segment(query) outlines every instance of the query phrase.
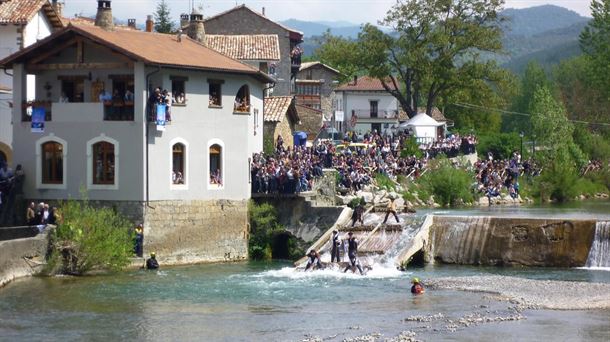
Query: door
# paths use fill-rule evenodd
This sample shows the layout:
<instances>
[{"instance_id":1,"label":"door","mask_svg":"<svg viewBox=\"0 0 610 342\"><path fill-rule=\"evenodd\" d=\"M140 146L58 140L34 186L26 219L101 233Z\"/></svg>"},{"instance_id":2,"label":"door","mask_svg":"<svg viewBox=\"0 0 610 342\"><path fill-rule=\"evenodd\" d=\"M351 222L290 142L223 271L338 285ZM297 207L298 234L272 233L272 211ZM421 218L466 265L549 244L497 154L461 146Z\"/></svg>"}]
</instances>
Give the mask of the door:
<instances>
[{"instance_id":1,"label":"door","mask_svg":"<svg viewBox=\"0 0 610 342\"><path fill-rule=\"evenodd\" d=\"M378 101L370 101L370 117L373 118L377 118L378 116Z\"/></svg>"}]
</instances>

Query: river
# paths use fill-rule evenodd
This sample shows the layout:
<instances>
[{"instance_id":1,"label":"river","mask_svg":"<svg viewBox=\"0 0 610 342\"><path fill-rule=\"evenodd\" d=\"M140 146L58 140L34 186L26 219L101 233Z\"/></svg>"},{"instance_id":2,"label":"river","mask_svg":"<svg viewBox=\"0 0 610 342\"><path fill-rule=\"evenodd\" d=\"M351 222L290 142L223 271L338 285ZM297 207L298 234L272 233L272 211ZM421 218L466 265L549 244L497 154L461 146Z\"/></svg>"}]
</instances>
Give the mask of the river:
<instances>
[{"instance_id":1,"label":"river","mask_svg":"<svg viewBox=\"0 0 610 342\"><path fill-rule=\"evenodd\" d=\"M513 303L501 300L490 294L438 289L429 289L423 296L412 296L409 291L411 277L416 276L425 281L430 278L475 275L503 275L521 278L610 283L610 271L588 269L510 268L432 265L403 272L390 268L376 267L365 276L328 270L313 272L297 272L286 262L242 263L170 267L162 267L160 271L134 270L115 274L80 277L39 277L17 280L0 290L0 341L152 340L157 341L338 341L371 334L380 339L397 337L402 333L423 341L535 341L539 340L610 341L610 310L569 311L520 309ZM593 209L579 214L577 208L557 210L566 215L593 216L605 219L608 213L606 204L601 204L598 212ZM539 216L535 209L514 209L526 215ZM477 210L449 211L449 213L471 215ZM547 213L555 209L540 209Z\"/></svg>"}]
</instances>

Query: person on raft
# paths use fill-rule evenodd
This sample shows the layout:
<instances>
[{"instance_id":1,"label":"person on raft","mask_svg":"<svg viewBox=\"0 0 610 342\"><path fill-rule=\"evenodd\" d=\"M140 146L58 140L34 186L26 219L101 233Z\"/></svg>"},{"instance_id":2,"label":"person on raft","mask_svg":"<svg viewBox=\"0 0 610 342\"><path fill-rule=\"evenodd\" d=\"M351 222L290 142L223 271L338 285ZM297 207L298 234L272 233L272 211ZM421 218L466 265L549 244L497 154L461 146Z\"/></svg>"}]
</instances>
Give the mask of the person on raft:
<instances>
[{"instance_id":1,"label":"person on raft","mask_svg":"<svg viewBox=\"0 0 610 342\"><path fill-rule=\"evenodd\" d=\"M159 267L159 265L156 259L156 255L155 252L151 252L150 256L151 257L146 260L146 269L151 270L158 269Z\"/></svg>"},{"instance_id":2,"label":"person on raft","mask_svg":"<svg viewBox=\"0 0 610 342\"><path fill-rule=\"evenodd\" d=\"M348 241L348 256L350 261L347 267L345 268L344 273L351 269L354 273L356 268L359 270L361 275L365 274L357 257L358 243L356 239L353 235L353 232L349 232L348 235L349 236Z\"/></svg>"},{"instance_id":3,"label":"person on raft","mask_svg":"<svg viewBox=\"0 0 610 342\"><path fill-rule=\"evenodd\" d=\"M390 201L387 206L387 209L385 217L383 223L384 224L386 223L390 214L393 214L394 218L395 218L397 223L400 223L399 218L397 214L396 208L395 199L394 197L390 197Z\"/></svg>"},{"instance_id":4,"label":"person on raft","mask_svg":"<svg viewBox=\"0 0 610 342\"><path fill-rule=\"evenodd\" d=\"M308 256L309 259L305 268L305 272L306 271L311 267L313 271L314 267L314 266L318 269L322 269L323 267L320 261L320 255L315 249L311 249L307 256Z\"/></svg>"},{"instance_id":5,"label":"person on raft","mask_svg":"<svg viewBox=\"0 0 610 342\"><path fill-rule=\"evenodd\" d=\"M353 228L358 221L359 221L362 226L364 224L363 219L363 214L365 211L364 206L360 203L354 208L352 215L352 226Z\"/></svg>"},{"instance_id":6,"label":"person on raft","mask_svg":"<svg viewBox=\"0 0 610 342\"><path fill-rule=\"evenodd\" d=\"M421 294L425 293L425 290L419 279L416 277L412 279L412 283L411 292L413 294Z\"/></svg>"},{"instance_id":7,"label":"person on raft","mask_svg":"<svg viewBox=\"0 0 610 342\"><path fill-rule=\"evenodd\" d=\"M331 263L336 261L337 262L341 261L340 260L340 254L341 240L339 234L337 230L333 230L333 232L331 244L332 244L331 251Z\"/></svg>"}]
</instances>

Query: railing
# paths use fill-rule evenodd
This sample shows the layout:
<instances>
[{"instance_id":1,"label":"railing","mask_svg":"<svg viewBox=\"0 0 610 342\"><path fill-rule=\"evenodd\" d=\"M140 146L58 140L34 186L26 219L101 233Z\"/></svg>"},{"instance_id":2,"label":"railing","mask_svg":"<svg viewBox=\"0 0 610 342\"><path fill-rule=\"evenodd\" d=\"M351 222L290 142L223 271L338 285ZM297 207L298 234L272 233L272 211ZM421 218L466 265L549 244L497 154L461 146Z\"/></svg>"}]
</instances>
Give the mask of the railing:
<instances>
[{"instance_id":1,"label":"railing","mask_svg":"<svg viewBox=\"0 0 610 342\"><path fill-rule=\"evenodd\" d=\"M120 102L106 101L103 103L104 107L104 121L134 121L134 105L133 101L122 101Z\"/></svg>"},{"instance_id":2,"label":"railing","mask_svg":"<svg viewBox=\"0 0 610 342\"><path fill-rule=\"evenodd\" d=\"M33 108L44 108L45 112L45 121L52 121L52 101L32 100L34 101L24 101L22 104L22 122L31 122L32 118Z\"/></svg>"},{"instance_id":3,"label":"railing","mask_svg":"<svg viewBox=\"0 0 610 342\"><path fill-rule=\"evenodd\" d=\"M379 110L376 112L372 111L369 109L354 109L348 112L350 116L356 115L360 119L399 119L399 112L396 110L388 110L390 111Z\"/></svg>"}]
</instances>

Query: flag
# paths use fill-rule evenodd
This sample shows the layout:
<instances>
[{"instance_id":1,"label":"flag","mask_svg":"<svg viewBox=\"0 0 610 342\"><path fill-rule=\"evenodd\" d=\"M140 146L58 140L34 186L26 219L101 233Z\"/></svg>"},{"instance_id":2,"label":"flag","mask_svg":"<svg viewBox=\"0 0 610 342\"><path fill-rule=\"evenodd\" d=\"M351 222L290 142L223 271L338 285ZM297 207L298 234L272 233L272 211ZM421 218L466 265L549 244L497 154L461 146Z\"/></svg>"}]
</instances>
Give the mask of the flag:
<instances>
[{"instance_id":1,"label":"flag","mask_svg":"<svg viewBox=\"0 0 610 342\"><path fill-rule=\"evenodd\" d=\"M33 107L32 110L31 131L31 132L36 133L43 133L44 131L45 119L45 108L43 107Z\"/></svg>"},{"instance_id":2,"label":"flag","mask_svg":"<svg viewBox=\"0 0 610 342\"><path fill-rule=\"evenodd\" d=\"M164 104L157 104L156 107L156 122L157 130L159 131L163 131L165 130L166 116L166 105Z\"/></svg>"}]
</instances>

